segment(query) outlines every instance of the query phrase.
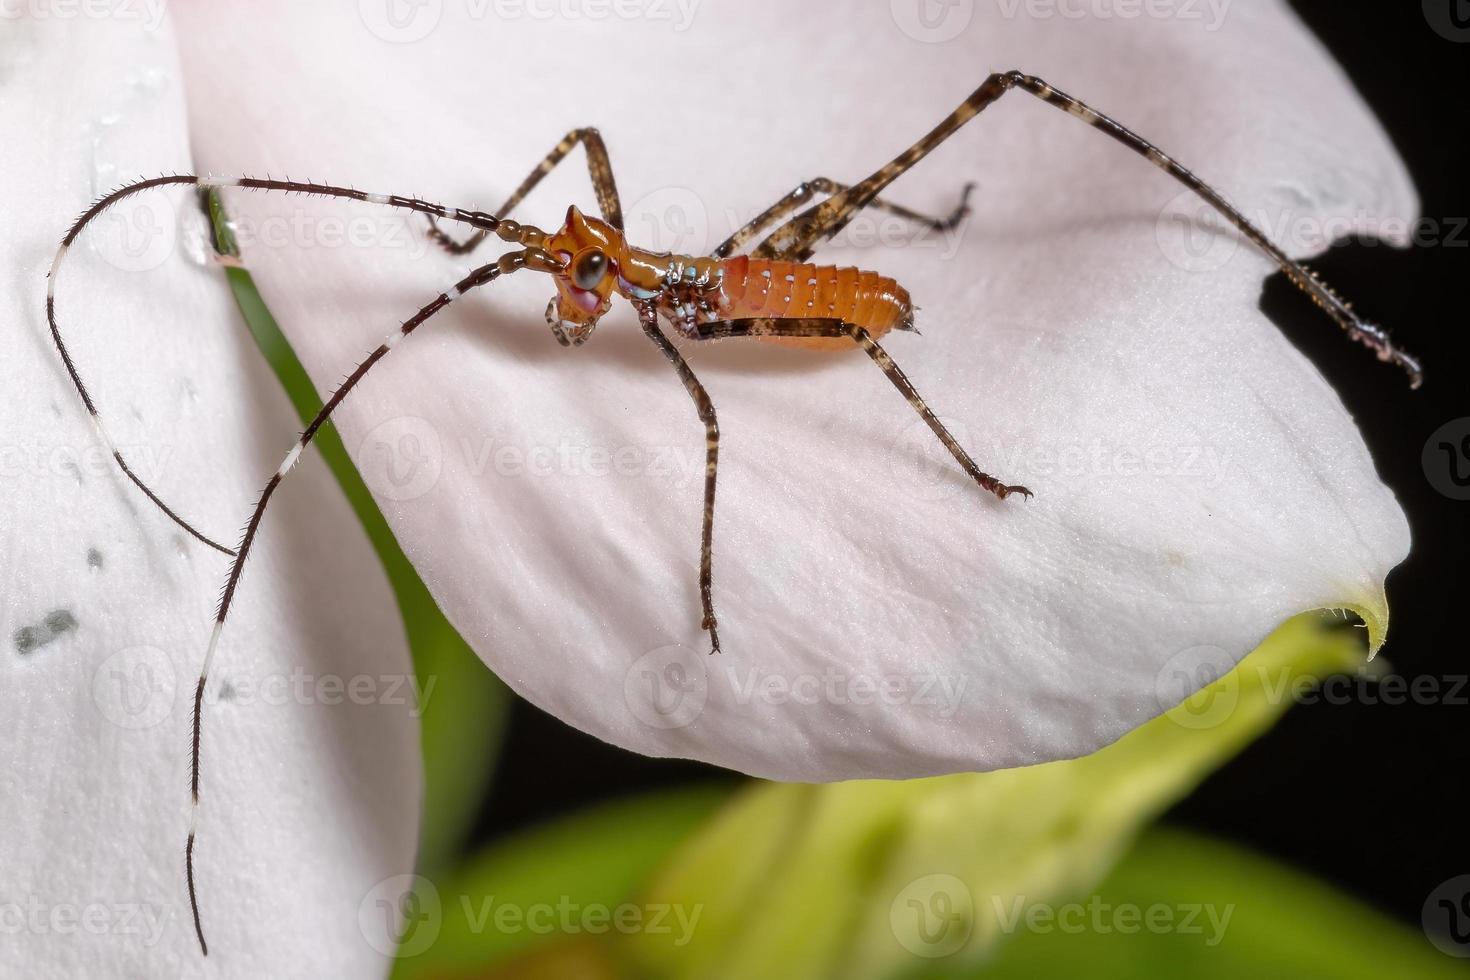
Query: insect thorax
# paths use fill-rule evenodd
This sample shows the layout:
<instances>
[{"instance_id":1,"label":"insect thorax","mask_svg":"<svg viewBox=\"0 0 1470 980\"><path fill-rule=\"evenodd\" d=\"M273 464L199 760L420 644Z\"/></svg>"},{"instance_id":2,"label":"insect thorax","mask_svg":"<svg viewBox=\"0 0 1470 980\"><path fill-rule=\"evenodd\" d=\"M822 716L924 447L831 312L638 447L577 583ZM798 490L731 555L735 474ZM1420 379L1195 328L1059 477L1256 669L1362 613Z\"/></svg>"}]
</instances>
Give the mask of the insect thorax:
<instances>
[{"instance_id":1,"label":"insect thorax","mask_svg":"<svg viewBox=\"0 0 1470 980\"><path fill-rule=\"evenodd\" d=\"M717 320L722 318L724 269L721 261L713 258L682 255L659 256L664 270L655 302L659 314L675 329L686 335L694 335L696 325Z\"/></svg>"}]
</instances>

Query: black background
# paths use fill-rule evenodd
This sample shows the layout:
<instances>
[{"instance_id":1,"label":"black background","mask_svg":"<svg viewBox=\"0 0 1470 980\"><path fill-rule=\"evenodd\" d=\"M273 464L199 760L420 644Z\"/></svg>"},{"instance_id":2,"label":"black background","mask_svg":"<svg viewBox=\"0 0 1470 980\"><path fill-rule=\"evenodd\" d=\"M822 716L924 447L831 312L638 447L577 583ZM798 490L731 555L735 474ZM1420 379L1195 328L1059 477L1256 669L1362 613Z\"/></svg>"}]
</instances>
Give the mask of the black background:
<instances>
[{"instance_id":1,"label":"black background","mask_svg":"<svg viewBox=\"0 0 1470 980\"><path fill-rule=\"evenodd\" d=\"M1329 0L1299 0L1296 9L1347 70L1407 161L1432 231L1411 251L1346 242L1313 263L1328 282L1346 286L1358 309L1393 328L1396 341L1424 359L1426 386L1411 392L1398 372L1343 339L1306 299L1277 276L1266 284L1261 307L1323 371L1360 425L1381 474L1407 511L1413 530L1413 552L1388 582L1393 623L1383 655L1404 678L1433 677L1446 693L1470 672L1462 623L1466 593L1463 561L1470 505L1439 494L1426 476L1421 455L1432 432L1450 420L1470 416L1464 287L1470 270L1470 226L1460 145L1467 123L1464 98L1470 87L1470 44L1451 41L1433 29L1419 0L1357 6ZM1470 872L1465 789L1470 759L1464 724L1470 713L1470 684L1455 703L1310 703L1292 708L1273 730L1215 773L1164 820L1226 838L1313 873L1402 920L1416 924L1428 893L1446 878ZM694 781L736 783L739 777L701 764L649 759L612 748L517 700L492 793L483 808L472 846L482 845L513 829L606 799ZM1461 0L1428 0L1448 8Z\"/></svg>"}]
</instances>

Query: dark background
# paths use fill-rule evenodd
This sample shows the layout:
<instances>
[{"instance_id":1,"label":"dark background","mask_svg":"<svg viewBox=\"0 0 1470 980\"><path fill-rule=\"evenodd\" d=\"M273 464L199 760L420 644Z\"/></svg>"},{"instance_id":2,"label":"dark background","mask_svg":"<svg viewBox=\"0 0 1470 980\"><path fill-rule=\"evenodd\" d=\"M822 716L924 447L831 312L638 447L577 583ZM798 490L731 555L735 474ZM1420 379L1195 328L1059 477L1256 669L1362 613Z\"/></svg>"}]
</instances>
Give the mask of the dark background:
<instances>
[{"instance_id":1,"label":"dark background","mask_svg":"<svg viewBox=\"0 0 1470 980\"><path fill-rule=\"evenodd\" d=\"M1293 5L1346 69L1402 153L1422 197L1425 242L1408 251L1357 242L1340 244L1313 264L1330 283L1345 284L1359 309L1392 327L1396 340L1425 361L1426 384L1410 392L1401 374L1344 340L1311 304L1278 275L1265 285L1261 307L1324 372L1360 425L1382 476L1408 513L1414 536L1413 554L1388 579L1393 625L1382 655L1405 678L1434 677L1446 693L1470 673L1461 621L1467 594L1463 568L1470 504L1445 497L1429 480L1422 460L1427 439L1444 423L1470 415L1464 286L1470 274L1470 216L1459 146L1468 119L1463 100L1470 89L1470 20L1453 42L1429 23L1437 6L1442 30L1453 35L1448 14L1461 0L1349 5L1333 0L1300 0ZM1315 874L1404 921L1417 924L1428 893L1447 878L1470 871L1466 828L1470 742L1464 735L1470 684L1453 703L1308 703L1291 709L1277 727L1217 772L1164 820L1227 838ZM516 700L498 774L471 844L476 847L516 828L593 803L650 789L699 781L735 783L740 777L701 764L648 759L608 746ZM1443 483L1450 463L1443 457L1438 480Z\"/></svg>"}]
</instances>

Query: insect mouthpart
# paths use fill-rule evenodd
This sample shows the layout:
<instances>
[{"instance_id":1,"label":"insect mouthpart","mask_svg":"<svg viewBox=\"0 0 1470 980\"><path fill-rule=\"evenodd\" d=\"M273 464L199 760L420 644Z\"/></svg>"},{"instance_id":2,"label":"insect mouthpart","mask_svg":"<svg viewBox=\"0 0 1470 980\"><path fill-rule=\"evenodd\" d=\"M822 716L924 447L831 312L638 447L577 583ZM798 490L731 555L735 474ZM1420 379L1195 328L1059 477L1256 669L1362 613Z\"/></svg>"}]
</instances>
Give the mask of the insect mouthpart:
<instances>
[{"instance_id":1,"label":"insect mouthpart","mask_svg":"<svg viewBox=\"0 0 1470 980\"><path fill-rule=\"evenodd\" d=\"M561 297L555 297L550 301L546 310L546 320L558 342L565 347L580 347L591 336L597 325L597 319L581 321L563 318L559 309Z\"/></svg>"}]
</instances>

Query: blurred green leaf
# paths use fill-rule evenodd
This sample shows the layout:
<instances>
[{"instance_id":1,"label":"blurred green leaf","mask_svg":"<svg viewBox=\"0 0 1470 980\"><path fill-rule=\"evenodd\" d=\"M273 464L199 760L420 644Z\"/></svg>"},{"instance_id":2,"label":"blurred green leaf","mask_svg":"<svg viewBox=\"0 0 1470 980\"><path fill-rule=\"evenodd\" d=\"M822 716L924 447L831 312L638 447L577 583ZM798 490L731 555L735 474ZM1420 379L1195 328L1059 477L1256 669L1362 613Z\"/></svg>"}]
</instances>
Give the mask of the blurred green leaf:
<instances>
[{"instance_id":1,"label":"blurred green leaf","mask_svg":"<svg viewBox=\"0 0 1470 980\"><path fill-rule=\"evenodd\" d=\"M1057 920L1038 916L1042 929L1028 929L1022 919L1015 937L1000 947L994 960L977 968L957 969L938 963L914 967L909 980L953 980L1085 976L1092 980L1130 980L1137 977L1188 977L1192 980L1232 980L1252 976L1331 980L1398 978L1462 978L1470 974L1470 964L1441 954L1418 931L1399 924L1311 878L1239 848L1182 831L1152 829L1097 889ZM1156 909L1153 928L1147 926L1149 909Z\"/></svg>"},{"instance_id":2,"label":"blurred green leaf","mask_svg":"<svg viewBox=\"0 0 1470 980\"><path fill-rule=\"evenodd\" d=\"M1265 730L1288 707L1294 685L1346 670L1362 663L1362 639L1351 631L1326 628L1316 616L1302 616L1283 625L1235 670L1177 708L1090 756L1021 769L902 782L860 781L824 786L762 784L745 793L676 853L640 900L703 909L695 941L679 947L660 935L634 935L622 943L638 975L668 980L772 977L857 980L892 977L939 953L952 965L975 964L992 955L1004 932L992 896L1045 902L1084 892L1105 876L1144 824Z\"/></svg>"},{"instance_id":3,"label":"blurred green leaf","mask_svg":"<svg viewBox=\"0 0 1470 980\"><path fill-rule=\"evenodd\" d=\"M662 859L706 818L728 794L720 788L698 788L609 804L512 836L475 858L454 874L432 878L441 912L430 926L437 936L423 953L398 959L393 980L490 976L493 967L503 969L506 960L542 949L549 962L605 960L601 940L617 927L584 916L615 908L628 901ZM532 966L525 965L524 975L532 975Z\"/></svg>"},{"instance_id":4,"label":"blurred green leaf","mask_svg":"<svg viewBox=\"0 0 1470 980\"><path fill-rule=\"evenodd\" d=\"M331 423L320 429L313 442L337 480L381 560L400 609L421 690L429 692L422 709L421 734L425 773L425 797L420 846L420 870L429 874L446 867L458 851L490 783L508 709L509 694L444 617L394 537ZM230 287L247 325L305 426L324 403L243 266L226 268ZM239 252L216 189L205 197L218 254L238 260Z\"/></svg>"}]
</instances>

